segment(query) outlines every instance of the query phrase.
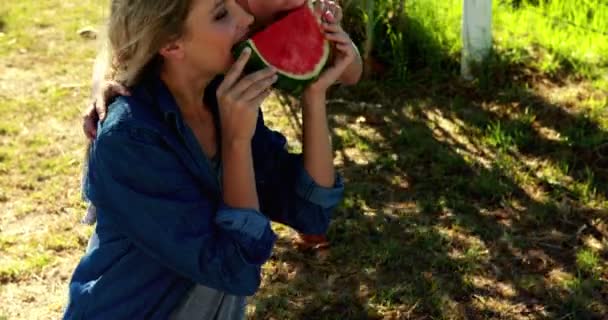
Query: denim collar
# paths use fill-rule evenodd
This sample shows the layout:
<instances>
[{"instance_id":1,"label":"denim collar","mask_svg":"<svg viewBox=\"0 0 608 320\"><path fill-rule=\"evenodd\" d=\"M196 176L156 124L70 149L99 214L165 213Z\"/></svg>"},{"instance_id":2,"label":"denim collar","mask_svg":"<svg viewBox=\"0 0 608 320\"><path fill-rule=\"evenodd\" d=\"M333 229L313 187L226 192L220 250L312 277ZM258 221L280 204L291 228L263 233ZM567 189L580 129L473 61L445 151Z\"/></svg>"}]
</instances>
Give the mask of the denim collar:
<instances>
[{"instance_id":1,"label":"denim collar","mask_svg":"<svg viewBox=\"0 0 608 320\"><path fill-rule=\"evenodd\" d=\"M156 107L162 113L163 119L177 125L180 130L183 130L184 124L181 112L173 96L166 85L162 80L157 72L148 72L143 81L131 90L144 98L147 102ZM216 124L219 130L219 113L216 92L217 88L223 79L223 76L216 76L207 86L204 93L203 102L210 108Z\"/></svg>"},{"instance_id":2,"label":"denim collar","mask_svg":"<svg viewBox=\"0 0 608 320\"><path fill-rule=\"evenodd\" d=\"M162 80L157 72L152 73L147 73L140 83L131 89L133 94L158 110L161 114L163 120L177 131L177 133L183 140L192 155L199 164L203 164L201 169L204 177L213 181L213 185L216 192L219 192L220 186L210 159L205 156L194 134L185 123L182 116L176 101L166 85ZM223 77L217 77L210 82L205 91L203 101L211 110L217 130L217 139L218 153L221 153L221 145L219 113L215 91Z\"/></svg>"}]
</instances>

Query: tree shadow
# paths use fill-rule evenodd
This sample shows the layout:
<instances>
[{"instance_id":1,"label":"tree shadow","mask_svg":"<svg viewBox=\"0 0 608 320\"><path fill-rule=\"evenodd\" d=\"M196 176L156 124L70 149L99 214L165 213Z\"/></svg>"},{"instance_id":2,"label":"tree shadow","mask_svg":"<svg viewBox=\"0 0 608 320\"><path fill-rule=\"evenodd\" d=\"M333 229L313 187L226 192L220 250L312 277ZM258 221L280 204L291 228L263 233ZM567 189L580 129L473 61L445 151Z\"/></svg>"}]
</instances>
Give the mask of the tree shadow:
<instances>
[{"instance_id":1,"label":"tree shadow","mask_svg":"<svg viewBox=\"0 0 608 320\"><path fill-rule=\"evenodd\" d=\"M567 106L549 101L536 85L541 81L562 85L496 54L482 84L462 83L450 69L447 76L434 79L424 67L406 85L383 82L363 82L355 87L336 90L329 106L333 140L338 162L347 185L345 201L337 211L329 235L333 247L325 254L295 251L287 240L281 240L273 257L273 269L265 277L264 287L254 299L252 319L407 319L412 318L511 319L526 318L601 319L608 311L607 271L605 267L585 267L581 253L589 239L605 243L608 239L605 208L590 205L590 197L607 198L606 152L608 133L591 119ZM567 181L551 181L551 174L539 177L529 174L548 167L562 168ZM291 103L288 107L296 131L298 106ZM607 259L608 252L604 246L595 260Z\"/></svg>"}]
</instances>

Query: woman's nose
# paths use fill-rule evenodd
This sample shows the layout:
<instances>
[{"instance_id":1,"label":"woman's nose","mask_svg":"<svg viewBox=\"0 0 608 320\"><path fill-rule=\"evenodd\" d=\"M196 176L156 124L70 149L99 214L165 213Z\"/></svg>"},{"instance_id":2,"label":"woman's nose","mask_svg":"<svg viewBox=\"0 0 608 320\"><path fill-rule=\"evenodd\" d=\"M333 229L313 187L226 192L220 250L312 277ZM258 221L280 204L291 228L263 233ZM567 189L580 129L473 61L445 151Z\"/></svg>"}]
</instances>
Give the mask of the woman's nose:
<instances>
[{"instance_id":1,"label":"woman's nose","mask_svg":"<svg viewBox=\"0 0 608 320\"><path fill-rule=\"evenodd\" d=\"M254 17L251 14L244 10L242 6L237 4L235 10L235 15L237 23L240 27L247 27L251 25L254 21Z\"/></svg>"}]
</instances>

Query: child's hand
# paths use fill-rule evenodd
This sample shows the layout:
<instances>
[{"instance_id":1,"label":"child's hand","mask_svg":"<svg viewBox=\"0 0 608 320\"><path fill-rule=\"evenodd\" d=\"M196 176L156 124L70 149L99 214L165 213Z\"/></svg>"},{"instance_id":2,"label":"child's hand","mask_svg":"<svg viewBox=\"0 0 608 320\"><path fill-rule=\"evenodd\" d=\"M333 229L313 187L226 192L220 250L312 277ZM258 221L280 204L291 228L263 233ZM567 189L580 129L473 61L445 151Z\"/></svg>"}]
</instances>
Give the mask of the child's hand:
<instances>
[{"instance_id":1,"label":"child's hand","mask_svg":"<svg viewBox=\"0 0 608 320\"><path fill-rule=\"evenodd\" d=\"M105 81L102 85L99 91L93 94L94 99L83 116L83 130L86 136L90 140L95 139L97 131L97 121L104 121L107 112L108 102L118 95L128 96L129 94L128 90L120 84L114 81Z\"/></svg>"}]
</instances>

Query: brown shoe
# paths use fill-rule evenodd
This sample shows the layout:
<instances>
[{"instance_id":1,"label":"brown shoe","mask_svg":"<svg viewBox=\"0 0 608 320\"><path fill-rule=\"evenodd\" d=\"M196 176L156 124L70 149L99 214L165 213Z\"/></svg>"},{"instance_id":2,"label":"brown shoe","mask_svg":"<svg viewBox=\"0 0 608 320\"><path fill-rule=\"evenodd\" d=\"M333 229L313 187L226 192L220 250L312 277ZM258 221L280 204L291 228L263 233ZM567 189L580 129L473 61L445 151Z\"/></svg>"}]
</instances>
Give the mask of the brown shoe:
<instances>
[{"instance_id":1,"label":"brown shoe","mask_svg":"<svg viewBox=\"0 0 608 320\"><path fill-rule=\"evenodd\" d=\"M307 250L311 249L314 250L318 250L325 249L329 248L330 244L325 234L318 235L304 234L298 234L296 238L293 241L296 246L300 249Z\"/></svg>"}]
</instances>

